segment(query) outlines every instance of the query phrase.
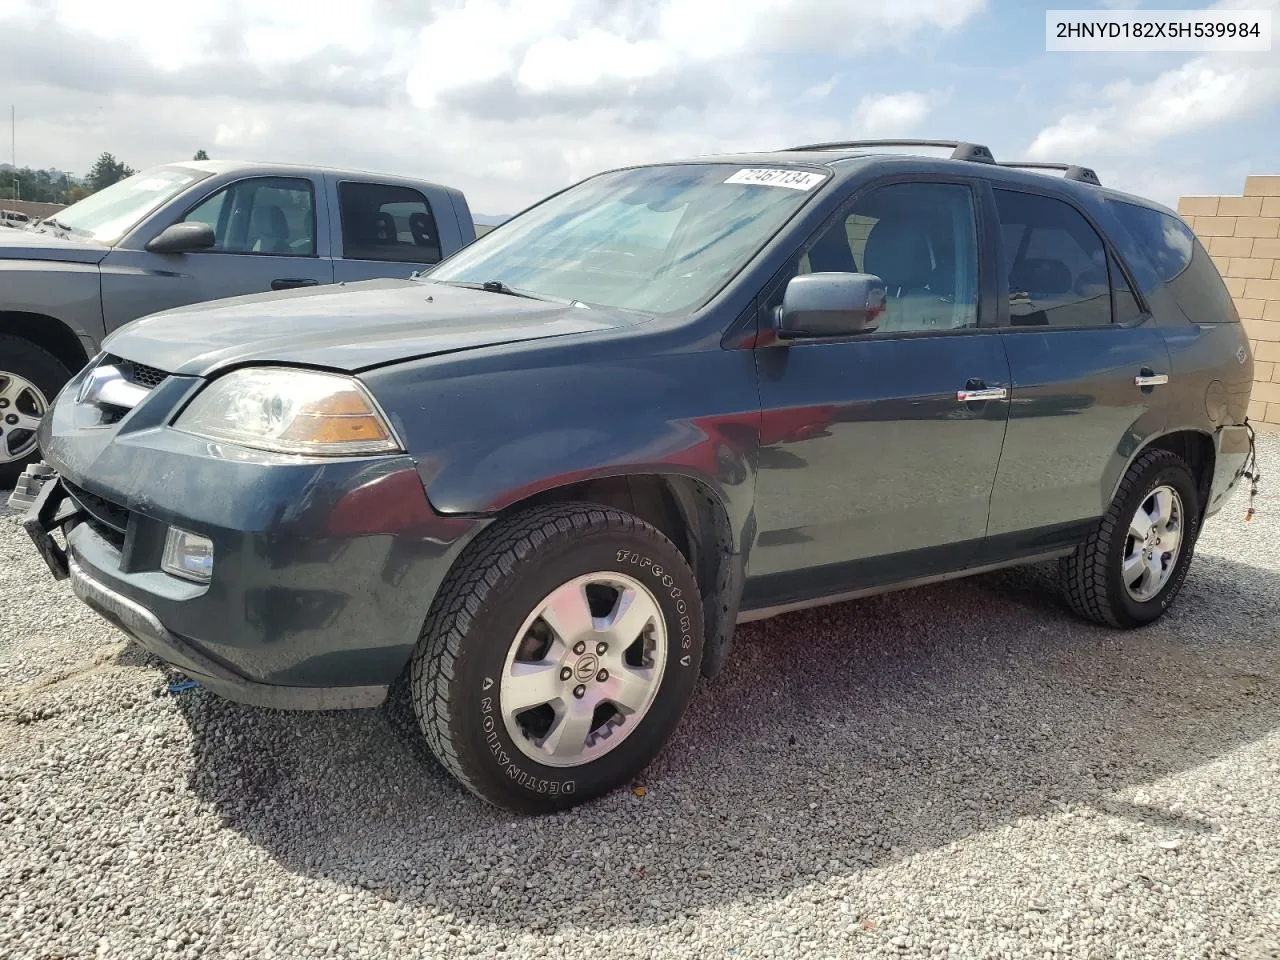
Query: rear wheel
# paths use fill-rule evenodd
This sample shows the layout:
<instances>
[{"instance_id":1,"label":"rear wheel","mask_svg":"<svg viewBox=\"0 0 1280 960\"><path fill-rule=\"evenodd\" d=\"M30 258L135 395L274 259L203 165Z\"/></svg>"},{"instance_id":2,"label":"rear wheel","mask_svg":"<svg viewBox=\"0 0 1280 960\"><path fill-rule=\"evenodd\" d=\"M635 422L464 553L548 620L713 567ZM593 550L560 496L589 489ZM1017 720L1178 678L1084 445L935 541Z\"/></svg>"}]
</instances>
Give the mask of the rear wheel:
<instances>
[{"instance_id":1,"label":"rear wheel","mask_svg":"<svg viewBox=\"0 0 1280 960\"><path fill-rule=\"evenodd\" d=\"M486 529L450 573L428 617L411 666L414 708L429 746L443 765L474 793L496 805L533 812L561 809L616 788L643 770L671 736L693 693L702 654L701 603L693 574L681 553L653 526L627 513L590 503L536 507Z\"/></svg>"},{"instance_id":2,"label":"rear wheel","mask_svg":"<svg viewBox=\"0 0 1280 960\"><path fill-rule=\"evenodd\" d=\"M1200 503L1195 479L1188 465L1176 453L1153 449L1139 456L1128 470L1107 513L1091 537L1070 556L1061 561L1061 578L1067 600L1078 614L1098 622L1125 628L1147 624L1164 614L1179 592L1191 562L1200 522Z\"/></svg>"},{"instance_id":3,"label":"rear wheel","mask_svg":"<svg viewBox=\"0 0 1280 960\"><path fill-rule=\"evenodd\" d=\"M51 354L25 339L5 335L0 337L0 488L11 488L27 465L38 457L36 431L53 398L70 377L70 371Z\"/></svg>"}]
</instances>

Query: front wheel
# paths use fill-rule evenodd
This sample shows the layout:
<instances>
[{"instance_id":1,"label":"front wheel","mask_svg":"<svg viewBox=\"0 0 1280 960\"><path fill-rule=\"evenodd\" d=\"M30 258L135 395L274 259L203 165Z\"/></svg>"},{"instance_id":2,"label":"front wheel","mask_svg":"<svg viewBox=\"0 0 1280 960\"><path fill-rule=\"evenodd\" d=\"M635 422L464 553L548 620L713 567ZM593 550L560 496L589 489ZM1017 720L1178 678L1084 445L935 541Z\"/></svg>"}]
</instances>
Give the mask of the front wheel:
<instances>
[{"instance_id":1,"label":"front wheel","mask_svg":"<svg viewBox=\"0 0 1280 960\"><path fill-rule=\"evenodd\" d=\"M1078 614L1098 622L1124 628L1139 626L1156 620L1168 609L1180 590L1191 562L1201 519L1201 507L1195 479L1186 462L1170 451L1158 449L1141 454L1128 469L1108 510L1089 540L1061 562L1061 579L1068 602Z\"/></svg>"},{"instance_id":2,"label":"front wheel","mask_svg":"<svg viewBox=\"0 0 1280 960\"><path fill-rule=\"evenodd\" d=\"M67 368L50 353L29 341L9 335L0 335L0 489L12 488L27 465L38 457L37 429L52 400L71 375Z\"/></svg>"},{"instance_id":3,"label":"front wheel","mask_svg":"<svg viewBox=\"0 0 1280 960\"><path fill-rule=\"evenodd\" d=\"M595 504L568 504L534 508L494 524L477 538L447 578L426 621L412 664L412 696L419 723L433 753L471 792L496 805L529 812L559 810L614 789L642 771L670 738L693 693L703 648L701 605L696 581L683 555L657 529L630 514Z\"/></svg>"}]
</instances>

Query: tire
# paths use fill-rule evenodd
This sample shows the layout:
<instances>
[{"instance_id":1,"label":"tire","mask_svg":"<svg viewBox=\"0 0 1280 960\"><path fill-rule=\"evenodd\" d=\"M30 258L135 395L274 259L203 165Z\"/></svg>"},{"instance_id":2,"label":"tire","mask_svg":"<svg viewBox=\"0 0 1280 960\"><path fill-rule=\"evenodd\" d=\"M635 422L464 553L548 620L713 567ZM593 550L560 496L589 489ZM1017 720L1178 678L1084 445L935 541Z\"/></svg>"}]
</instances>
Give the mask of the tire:
<instances>
[{"instance_id":1,"label":"tire","mask_svg":"<svg viewBox=\"0 0 1280 960\"><path fill-rule=\"evenodd\" d=\"M42 416L72 373L51 353L25 339L7 335L0 335L0 386L0 458L0 489L11 489L27 465L39 458L33 431L19 428L7 422L7 418ZM41 395L38 403L33 403L33 398L26 386L34 387Z\"/></svg>"},{"instance_id":2,"label":"tire","mask_svg":"<svg viewBox=\"0 0 1280 960\"><path fill-rule=\"evenodd\" d=\"M1192 559L1201 521L1201 504L1196 481L1186 462L1172 452L1157 449L1140 454L1126 473L1111 504L1095 531L1073 554L1060 560L1060 575L1066 600L1077 614L1099 623L1126 629L1150 623L1162 616L1177 597ZM1127 577L1125 563L1144 553L1133 526L1142 527L1139 510L1150 519L1157 497L1170 499L1178 512L1176 555L1170 558L1162 553L1171 538L1170 528L1156 529L1152 540L1147 541L1152 559L1144 564L1153 571L1159 566L1161 572L1149 575L1137 564ZM1168 498L1167 490L1177 496Z\"/></svg>"},{"instance_id":3,"label":"tire","mask_svg":"<svg viewBox=\"0 0 1280 960\"><path fill-rule=\"evenodd\" d=\"M703 649L702 606L695 577L679 550L649 523L611 507L583 503L536 507L500 521L483 531L450 571L428 615L411 663L411 693L417 719L430 749L444 767L477 796L497 806L533 814L564 809L613 790L638 775L670 739L694 692ZM556 698L518 713L521 704L545 697L544 688L519 688L519 671L537 672L539 683L553 684ZM555 595L564 601L553 609L548 602Z\"/></svg>"}]
</instances>

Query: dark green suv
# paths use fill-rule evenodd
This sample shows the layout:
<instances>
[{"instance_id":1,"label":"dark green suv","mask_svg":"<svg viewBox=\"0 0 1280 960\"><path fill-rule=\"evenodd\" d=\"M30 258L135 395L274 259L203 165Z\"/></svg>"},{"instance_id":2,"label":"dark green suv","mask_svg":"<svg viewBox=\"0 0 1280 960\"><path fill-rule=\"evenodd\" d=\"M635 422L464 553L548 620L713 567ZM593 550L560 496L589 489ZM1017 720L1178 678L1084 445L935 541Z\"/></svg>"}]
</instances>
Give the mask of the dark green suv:
<instances>
[{"instance_id":1,"label":"dark green suv","mask_svg":"<svg viewBox=\"0 0 1280 960\"><path fill-rule=\"evenodd\" d=\"M875 143L840 143L609 171L552 196L420 276L248 297L156 314L123 327L61 393L38 430L44 462L27 475L18 494L36 496L25 524L56 576L140 643L221 696L289 709L375 707L406 671L423 733L438 759L479 797L525 811L557 809L610 790L642 770L674 731L700 675L712 676L728 657L735 624L796 608L1056 557L1069 603L1083 616L1122 628L1156 620L1179 593L1203 519L1221 507L1246 467L1252 357L1230 298L1208 256L1174 212L1100 186L1089 170L1063 167L1064 177L999 165L982 146L949 143L950 159L886 153Z\"/></svg>"}]
</instances>

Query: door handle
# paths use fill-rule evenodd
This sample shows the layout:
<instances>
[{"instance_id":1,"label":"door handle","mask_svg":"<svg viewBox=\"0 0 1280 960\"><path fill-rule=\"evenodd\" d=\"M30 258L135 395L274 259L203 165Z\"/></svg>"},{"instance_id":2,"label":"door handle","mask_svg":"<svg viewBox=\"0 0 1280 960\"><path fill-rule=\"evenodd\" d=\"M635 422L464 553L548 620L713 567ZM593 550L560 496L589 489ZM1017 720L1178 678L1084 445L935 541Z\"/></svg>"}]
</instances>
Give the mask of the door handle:
<instances>
[{"instance_id":1,"label":"door handle","mask_svg":"<svg viewBox=\"0 0 1280 960\"><path fill-rule=\"evenodd\" d=\"M305 287L318 285L319 281L309 278L279 278L272 281L270 285L272 290L278 291L281 290Z\"/></svg>"},{"instance_id":2,"label":"door handle","mask_svg":"<svg viewBox=\"0 0 1280 960\"><path fill-rule=\"evenodd\" d=\"M989 388L984 386L977 388L970 388L957 391L957 402L975 402L1008 399L1008 389L1003 387Z\"/></svg>"},{"instance_id":3,"label":"door handle","mask_svg":"<svg viewBox=\"0 0 1280 960\"><path fill-rule=\"evenodd\" d=\"M1169 376L1165 374L1144 373L1136 376L1134 381L1136 386L1141 387L1150 387L1167 384L1169 380Z\"/></svg>"}]
</instances>

